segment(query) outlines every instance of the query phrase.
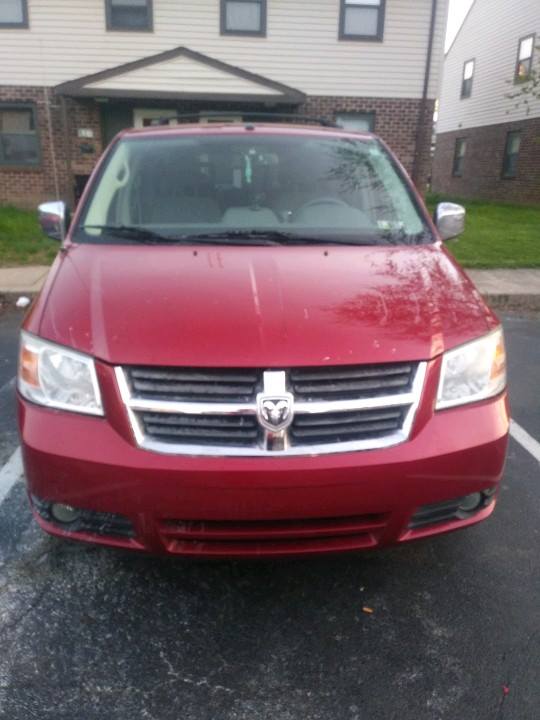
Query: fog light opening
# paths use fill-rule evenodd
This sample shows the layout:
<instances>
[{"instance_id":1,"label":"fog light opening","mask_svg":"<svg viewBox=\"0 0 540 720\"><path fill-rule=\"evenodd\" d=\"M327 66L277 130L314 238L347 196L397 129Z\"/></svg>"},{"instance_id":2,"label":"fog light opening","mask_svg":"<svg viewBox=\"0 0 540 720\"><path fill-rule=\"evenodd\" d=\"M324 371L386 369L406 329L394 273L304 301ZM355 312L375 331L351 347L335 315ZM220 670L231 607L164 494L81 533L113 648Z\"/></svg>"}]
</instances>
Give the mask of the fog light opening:
<instances>
[{"instance_id":1,"label":"fog light opening","mask_svg":"<svg viewBox=\"0 0 540 720\"><path fill-rule=\"evenodd\" d=\"M482 493L478 492L479 493L473 493L462 498L459 507L460 512L468 514L473 512L480 508L482 504L483 500Z\"/></svg>"},{"instance_id":2,"label":"fog light opening","mask_svg":"<svg viewBox=\"0 0 540 720\"><path fill-rule=\"evenodd\" d=\"M80 511L73 507L62 503L53 503L50 511L53 518L58 522L64 524L68 524L72 523L80 517Z\"/></svg>"}]
</instances>

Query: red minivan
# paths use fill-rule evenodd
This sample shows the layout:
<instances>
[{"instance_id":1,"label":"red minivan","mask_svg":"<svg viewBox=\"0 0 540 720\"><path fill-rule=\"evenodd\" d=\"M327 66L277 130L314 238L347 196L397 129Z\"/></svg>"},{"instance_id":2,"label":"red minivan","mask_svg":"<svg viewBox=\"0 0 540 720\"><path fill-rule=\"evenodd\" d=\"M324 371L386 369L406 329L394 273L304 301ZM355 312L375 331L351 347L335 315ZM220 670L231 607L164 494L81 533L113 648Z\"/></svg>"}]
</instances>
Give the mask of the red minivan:
<instances>
[{"instance_id":1,"label":"red minivan","mask_svg":"<svg viewBox=\"0 0 540 720\"><path fill-rule=\"evenodd\" d=\"M499 321L442 244L463 230L465 211L459 205L440 203L432 220L399 162L377 136L311 124L247 123L159 126L119 134L101 159L71 221L62 202L40 206L43 228L63 242L45 285L23 324L18 383L20 432L30 501L36 520L47 532L64 537L145 551L199 557L270 557L359 550L407 541L465 527L489 517L494 508L506 453L509 424L503 333Z\"/></svg>"}]
</instances>

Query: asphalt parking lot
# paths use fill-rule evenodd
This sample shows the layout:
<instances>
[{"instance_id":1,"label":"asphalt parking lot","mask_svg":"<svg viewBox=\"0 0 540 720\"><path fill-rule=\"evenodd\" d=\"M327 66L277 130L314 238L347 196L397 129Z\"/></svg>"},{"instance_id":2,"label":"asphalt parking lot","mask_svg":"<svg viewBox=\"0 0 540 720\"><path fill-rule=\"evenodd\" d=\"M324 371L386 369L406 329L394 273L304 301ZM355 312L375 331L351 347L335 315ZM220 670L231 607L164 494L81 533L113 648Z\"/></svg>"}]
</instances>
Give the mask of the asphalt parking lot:
<instances>
[{"instance_id":1,"label":"asphalt parking lot","mask_svg":"<svg viewBox=\"0 0 540 720\"><path fill-rule=\"evenodd\" d=\"M298 561L253 563L191 563L145 557L59 541L43 534L31 519L22 482L16 482L0 506L0 718L8 720L123 720L129 719L170 720L538 720L540 710L540 464L533 454L512 438L501 497L496 512L487 522L460 533L370 554ZM540 441L540 318L504 317L509 353L513 417L532 437ZM20 313L13 310L0 315L0 468L17 447L13 387Z\"/></svg>"}]
</instances>

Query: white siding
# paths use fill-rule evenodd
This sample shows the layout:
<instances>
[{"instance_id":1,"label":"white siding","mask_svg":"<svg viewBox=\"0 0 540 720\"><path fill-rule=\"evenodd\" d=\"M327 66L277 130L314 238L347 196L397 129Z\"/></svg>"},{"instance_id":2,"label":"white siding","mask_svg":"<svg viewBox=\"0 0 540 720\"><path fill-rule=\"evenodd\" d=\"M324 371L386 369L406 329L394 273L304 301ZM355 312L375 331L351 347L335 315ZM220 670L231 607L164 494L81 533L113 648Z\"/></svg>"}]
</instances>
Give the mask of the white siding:
<instances>
[{"instance_id":1,"label":"white siding","mask_svg":"<svg viewBox=\"0 0 540 720\"><path fill-rule=\"evenodd\" d=\"M444 63L444 77L440 101L440 109L437 132L443 133L460 129L489 125L540 116L540 100L532 103L528 114L525 105L515 108L516 101L505 97L516 88L512 83L514 76L519 39L529 34L537 33L537 43L540 39L540 0L476 0ZM464 61L475 58L475 69L471 98L461 99L461 85Z\"/></svg>"},{"instance_id":2,"label":"white siding","mask_svg":"<svg viewBox=\"0 0 540 720\"><path fill-rule=\"evenodd\" d=\"M104 0L28 0L30 21L29 30L0 30L0 85L54 85L182 45L210 56L291 86L311 95L335 95L418 98L422 95L427 44L432 0L387 0L384 42L338 41L339 0L268 0L268 36L262 39L219 35L219 0L154 0L154 33L106 32ZM438 0L439 7L429 96L433 98L437 95L448 0Z\"/></svg>"}]
</instances>

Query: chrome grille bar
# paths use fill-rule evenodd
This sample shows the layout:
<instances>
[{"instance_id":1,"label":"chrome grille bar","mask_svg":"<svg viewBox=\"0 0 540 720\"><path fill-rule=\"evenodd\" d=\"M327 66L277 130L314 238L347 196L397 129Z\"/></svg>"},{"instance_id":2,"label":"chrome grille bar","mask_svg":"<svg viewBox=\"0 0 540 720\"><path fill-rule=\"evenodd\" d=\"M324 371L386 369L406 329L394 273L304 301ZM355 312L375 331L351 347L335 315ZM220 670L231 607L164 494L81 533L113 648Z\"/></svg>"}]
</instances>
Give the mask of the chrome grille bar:
<instances>
[{"instance_id":1,"label":"chrome grille bar","mask_svg":"<svg viewBox=\"0 0 540 720\"><path fill-rule=\"evenodd\" d=\"M143 417L145 413L170 415L201 416L257 416L258 410L257 402L191 402L160 399L141 398L134 393L128 374L122 367L116 366L115 373L120 393L128 414L136 443L141 448L162 454L225 457L284 457L304 455L314 456L324 454L361 451L389 447L404 442L408 439L420 400L428 363L420 362L413 373L414 377L406 392L380 396L333 400L300 400L294 402L294 417L321 415L335 413L349 413L388 408L403 408L403 422L399 428L377 436L345 441L299 444L298 439L291 445L290 428L275 434L265 430L253 446L237 445L219 445L183 442L171 442L153 437L146 432ZM262 373L264 392L279 395L287 391L287 372L273 370Z\"/></svg>"}]
</instances>

